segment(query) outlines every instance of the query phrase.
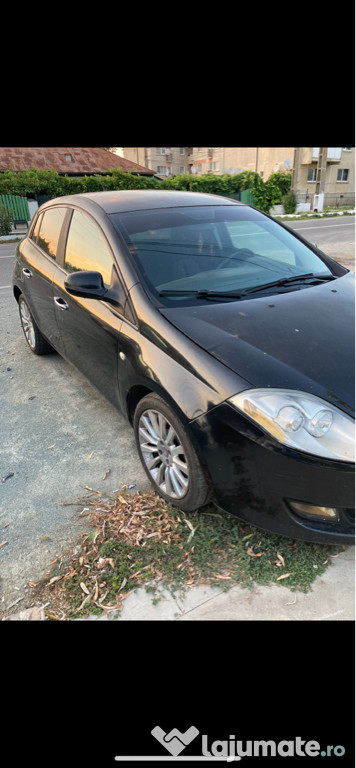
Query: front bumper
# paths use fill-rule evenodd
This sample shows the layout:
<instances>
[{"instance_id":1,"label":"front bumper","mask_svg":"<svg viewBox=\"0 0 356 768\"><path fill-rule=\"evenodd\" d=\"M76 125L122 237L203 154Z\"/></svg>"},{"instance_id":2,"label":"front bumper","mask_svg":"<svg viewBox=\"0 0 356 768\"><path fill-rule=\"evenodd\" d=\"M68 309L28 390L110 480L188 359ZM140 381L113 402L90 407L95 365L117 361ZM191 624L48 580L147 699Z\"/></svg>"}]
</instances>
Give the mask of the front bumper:
<instances>
[{"instance_id":1,"label":"front bumper","mask_svg":"<svg viewBox=\"0 0 356 768\"><path fill-rule=\"evenodd\" d=\"M323 543L354 543L354 509L355 503L354 464L325 460L287 448L269 437L226 402L216 407L190 424L199 452L211 478L216 503L224 510L262 529L291 538ZM294 512L289 504L289 500L321 507L335 507L338 511L339 520L326 521L308 519Z\"/></svg>"}]
</instances>

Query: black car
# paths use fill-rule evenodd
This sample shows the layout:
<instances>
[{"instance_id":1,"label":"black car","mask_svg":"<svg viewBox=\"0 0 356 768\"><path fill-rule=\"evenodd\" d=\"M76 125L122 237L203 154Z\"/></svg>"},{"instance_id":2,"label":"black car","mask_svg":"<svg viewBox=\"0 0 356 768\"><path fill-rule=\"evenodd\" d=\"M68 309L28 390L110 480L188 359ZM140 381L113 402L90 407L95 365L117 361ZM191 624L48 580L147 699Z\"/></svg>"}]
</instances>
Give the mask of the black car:
<instances>
[{"instance_id":1,"label":"black car","mask_svg":"<svg viewBox=\"0 0 356 768\"><path fill-rule=\"evenodd\" d=\"M218 196L187 192L132 190L72 195L51 200L38 209L26 237L18 244L13 286L23 328L30 350L39 355L54 349L74 365L126 415L134 429L141 462L156 491L168 501L186 512L202 507L211 499L222 509L266 530L315 542L351 542L354 529L354 275L290 229L252 207Z\"/></svg>"}]
</instances>

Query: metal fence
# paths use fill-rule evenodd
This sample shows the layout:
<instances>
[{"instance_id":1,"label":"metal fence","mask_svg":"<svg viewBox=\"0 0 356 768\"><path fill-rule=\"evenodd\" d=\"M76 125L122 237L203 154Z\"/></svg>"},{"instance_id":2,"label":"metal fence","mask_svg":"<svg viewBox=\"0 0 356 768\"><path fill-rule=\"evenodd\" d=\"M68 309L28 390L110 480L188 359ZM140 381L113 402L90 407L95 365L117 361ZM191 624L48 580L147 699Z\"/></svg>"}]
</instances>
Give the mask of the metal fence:
<instances>
[{"instance_id":1,"label":"metal fence","mask_svg":"<svg viewBox=\"0 0 356 768\"><path fill-rule=\"evenodd\" d=\"M252 192L249 188L248 190L242 190L239 192L234 193L216 192L214 193L237 201L240 201L252 206L255 206L255 203Z\"/></svg>"},{"instance_id":2,"label":"metal fence","mask_svg":"<svg viewBox=\"0 0 356 768\"><path fill-rule=\"evenodd\" d=\"M0 195L0 203L5 209L9 213L10 213L14 222L19 221L30 221L31 217L29 210L27 198L26 197L11 195Z\"/></svg>"}]
</instances>

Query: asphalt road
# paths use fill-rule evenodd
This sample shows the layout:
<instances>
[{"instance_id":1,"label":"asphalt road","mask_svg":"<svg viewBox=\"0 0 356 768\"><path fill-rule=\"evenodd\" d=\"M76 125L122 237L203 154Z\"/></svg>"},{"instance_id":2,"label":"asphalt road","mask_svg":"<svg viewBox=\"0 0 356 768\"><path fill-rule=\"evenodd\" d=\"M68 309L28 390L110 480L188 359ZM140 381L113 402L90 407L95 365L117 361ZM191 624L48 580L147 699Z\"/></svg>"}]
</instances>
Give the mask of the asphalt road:
<instances>
[{"instance_id":1,"label":"asphalt road","mask_svg":"<svg viewBox=\"0 0 356 768\"><path fill-rule=\"evenodd\" d=\"M284 218L284 223L318 246L323 251L328 255L354 271L355 265L355 217L348 217L340 216L336 218L309 219L298 221L289 221Z\"/></svg>"},{"instance_id":2,"label":"asphalt road","mask_svg":"<svg viewBox=\"0 0 356 768\"><path fill-rule=\"evenodd\" d=\"M17 305L12 296L11 280L16 244L0 242L0 412L1 416L0 481L11 474L0 486L0 617L21 610L21 602L28 592L28 582L35 583L49 573L49 565L60 554L74 547L81 533L87 530L87 516L79 517L79 511L85 507L85 500L79 508L72 504L91 492L86 487L109 493L135 482L137 490L145 491L151 488L138 458L133 433L126 421L77 371L57 354L35 357L28 348L21 329ZM354 269L354 218L289 222L290 227L303 231L308 239L349 268Z\"/></svg>"}]
</instances>

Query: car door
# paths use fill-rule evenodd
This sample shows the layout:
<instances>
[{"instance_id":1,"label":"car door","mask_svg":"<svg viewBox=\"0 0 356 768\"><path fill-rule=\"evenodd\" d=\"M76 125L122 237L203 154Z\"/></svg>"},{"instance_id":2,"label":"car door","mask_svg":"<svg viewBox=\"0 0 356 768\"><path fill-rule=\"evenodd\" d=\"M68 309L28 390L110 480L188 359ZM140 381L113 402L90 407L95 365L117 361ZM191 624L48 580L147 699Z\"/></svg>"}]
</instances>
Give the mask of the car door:
<instances>
[{"instance_id":1,"label":"car door","mask_svg":"<svg viewBox=\"0 0 356 768\"><path fill-rule=\"evenodd\" d=\"M54 279L53 292L54 307L59 330L62 340L65 357L79 369L110 401L119 407L118 394L118 347L126 296L126 292L121 281L111 247L101 227L88 213L76 208L72 212L64 253L63 266ZM104 300L84 298L70 294L65 288L65 280L69 273L83 270L97 271L102 274L104 285L118 298L115 305Z\"/></svg>"},{"instance_id":2,"label":"car door","mask_svg":"<svg viewBox=\"0 0 356 768\"><path fill-rule=\"evenodd\" d=\"M61 352L61 347L55 314L52 284L57 267L62 235L64 233L67 210L66 206L55 206L46 209L38 214L28 237L21 242L17 250L17 260L16 271L17 280L26 299L35 320L41 332L57 350Z\"/></svg>"}]
</instances>

